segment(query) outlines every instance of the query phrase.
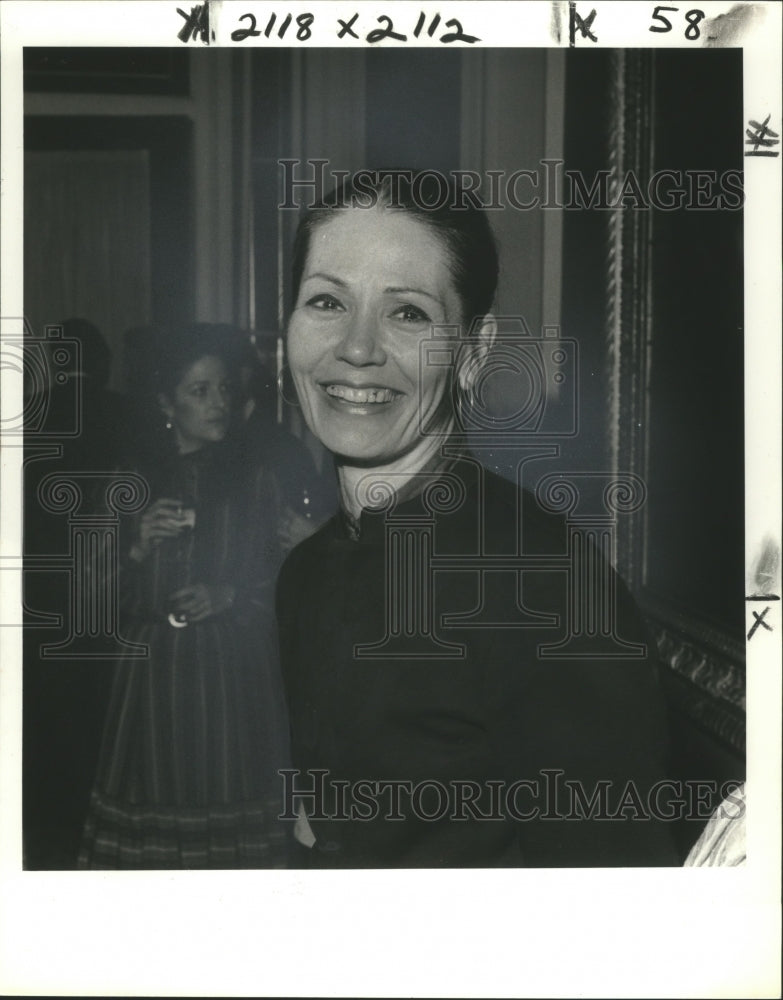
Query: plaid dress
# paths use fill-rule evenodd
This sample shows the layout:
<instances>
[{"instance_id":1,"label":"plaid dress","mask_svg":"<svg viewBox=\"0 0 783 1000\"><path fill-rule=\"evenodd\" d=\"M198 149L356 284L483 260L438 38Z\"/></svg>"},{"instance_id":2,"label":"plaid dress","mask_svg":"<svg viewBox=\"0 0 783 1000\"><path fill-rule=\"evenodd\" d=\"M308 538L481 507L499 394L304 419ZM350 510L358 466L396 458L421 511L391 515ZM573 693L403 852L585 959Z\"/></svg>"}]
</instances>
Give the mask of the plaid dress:
<instances>
[{"instance_id":1,"label":"plaid dress","mask_svg":"<svg viewBox=\"0 0 783 1000\"><path fill-rule=\"evenodd\" d=\"M166 460L145 471L152 501L162 497L177 499L196 510L195 527L161 543L143 563L121 558L119 582L123 638L148 646L147 658L122 658L117 667L78 867L98 869L263 868L284 867L285 837L280 820L282 783L276 771L287 764L287 721L279 672L272 592L279 563L276 538L277 510L273 480L264 472L243 468L224 444ZM183 628L173 628L168 619L168 594L191 583L232 584L237 594L229 610ZM127 550L135 530L131 523L120 540Z\"/></svg>"}]
</instances>

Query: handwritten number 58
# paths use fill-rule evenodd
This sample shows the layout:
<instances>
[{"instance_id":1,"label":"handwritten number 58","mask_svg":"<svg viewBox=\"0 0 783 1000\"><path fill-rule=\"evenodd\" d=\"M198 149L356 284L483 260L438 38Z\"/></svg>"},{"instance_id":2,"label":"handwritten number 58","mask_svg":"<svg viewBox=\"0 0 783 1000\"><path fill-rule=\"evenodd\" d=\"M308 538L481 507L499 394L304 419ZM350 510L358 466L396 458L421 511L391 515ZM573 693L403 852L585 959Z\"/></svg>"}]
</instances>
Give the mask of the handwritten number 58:
<instances>
[{"instance_id":1,"label":"handwritten number 58","mask_svg":"<svg viewBox=\"0 0 783 1000\"><path fill-rule=\"evenodd\" d=\"M654 24L649 27L649 32L664 33L672 31L672 24L661 12L668 12L677 13L679 8L668 6L656 6L652 14L652 20L660 22L663 26ZM692 41L700 38L699 22L704 19L705 13L697 8L686 12L684 16L688 26L685 31L685 38Z\"/></svg>"}]
</instances>

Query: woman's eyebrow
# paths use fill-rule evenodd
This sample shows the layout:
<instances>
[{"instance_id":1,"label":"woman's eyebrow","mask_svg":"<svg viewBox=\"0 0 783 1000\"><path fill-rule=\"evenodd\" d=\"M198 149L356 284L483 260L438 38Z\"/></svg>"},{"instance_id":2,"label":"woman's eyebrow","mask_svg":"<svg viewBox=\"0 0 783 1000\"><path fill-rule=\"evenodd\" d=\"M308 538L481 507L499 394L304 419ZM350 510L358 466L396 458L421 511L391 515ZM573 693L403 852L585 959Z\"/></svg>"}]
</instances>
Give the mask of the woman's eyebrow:
<instances>
[{"instance_id":1,"label":"woman's eyebrow","mask_svg":"<svg viewBox=\"0 0 783 1000\"><path fill-rule=\"evenodd\" d=\"M401 294L405 294L414 293L428 298L434 301L439 305L443 305L441 298L423 289L414 287L387 287L384 293Z\"/></svg>"},{"instance_id":2,"label":"woman's eyebrow","mask_svg":"<svg viewBox=\"0 0 783 1000\"><path fill-rule=\"evenodd\" d=\"M341 279L333 275L331 275L325 272L314 272L310 274L307 274L303 280L307 281L313 279L317 278L328 281L343 289L348 287L347 283Z\"/></svg>"}]
</instances>

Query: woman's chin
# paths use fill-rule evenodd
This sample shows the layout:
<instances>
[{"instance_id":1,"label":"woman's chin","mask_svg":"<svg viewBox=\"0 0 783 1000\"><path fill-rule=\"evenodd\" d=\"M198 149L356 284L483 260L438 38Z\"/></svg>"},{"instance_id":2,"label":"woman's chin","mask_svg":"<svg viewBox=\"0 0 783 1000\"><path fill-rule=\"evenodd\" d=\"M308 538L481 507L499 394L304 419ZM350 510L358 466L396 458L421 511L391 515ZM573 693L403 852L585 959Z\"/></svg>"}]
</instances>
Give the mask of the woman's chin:
<instances>
[{"instance_id":1,"label":"woman's chin","mask_svg":"<svg viewBox=\"0 0 783 1000\"><path fill-rule=\"evenodd\" d=\"M340 445L329 449L333 453L338 464L353 465L371 468L388 464L394 460L395 454L386 450L372 447L360 447L345 443L341 443Z\"/></svg>"},{"instance_id":2,"label":"woman's chin","mask_svg":"<svg viewBox=\"0 0 783 1000\"><path fill-rule=\"evenodd\" d=\"M227 427L221 427L219 428L215 428L212 432L205 436L206 441L210 443L218 443L224 440L227 435Z\"/></svg>"},{"instance_id":3,"label":"woman's chin","mask_svg":"<svg viewBox=\"0 0 783 1000\"><path fill-rule=\"evenodd\" d=\"M424 439L418 437L414 440L404 441L398 440L390 441L345 439L344 437L336 438L330 443L323 435L321 441L334 455L338 464L359 466L369 468L385 467L398 462L404 462L407 456L411 456L417 453L417 447L424 443Z\"/></svg>"},{"instance_id":4,"label":"woman's chin","mask_svg":"<svg viewBox=\"0 0 783 1000\"><path fill-rule=\"evenodd\" d=\"M444 426L443 434L421 436L410 419L384 420L351 416L337 419L330 413L307 414L309 426L312 432L328 450L334 454L339 464L353 464L369 467L385 466L402 459L436 440L441 441L447 436L448 425Z\"/></svg>"},{"instance_id":5,"label":"woman's chin","mask_svg":"<svg viewBox=\"0 0 783 1000\"><path fill-rule=\"evenodd\" d=\"M395 459L401 452L400 445L392 446L389 441L374 439L361 435L325 435L319 435L322 442L335 456L339 463L371 466L387 464Z\"/></svg>"}]
</instances>

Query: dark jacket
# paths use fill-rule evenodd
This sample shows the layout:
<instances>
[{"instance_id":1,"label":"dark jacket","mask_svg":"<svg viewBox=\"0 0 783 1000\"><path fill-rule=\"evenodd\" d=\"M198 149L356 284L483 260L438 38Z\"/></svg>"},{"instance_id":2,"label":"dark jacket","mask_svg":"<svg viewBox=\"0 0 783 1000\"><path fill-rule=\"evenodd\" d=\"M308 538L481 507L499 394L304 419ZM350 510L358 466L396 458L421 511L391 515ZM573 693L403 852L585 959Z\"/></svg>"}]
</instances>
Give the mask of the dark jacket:
<instances>
[{"instance_id":1,"label":"dark jacket","mask_svg":"<svg viewBox=\"0 0 783 1000\"><path fill-rule=\"evenodd\" d=\"M649 802L665 771L666 738L652 652L634 604L620 580L580 533L539 507L534 497L467 460L458 462L434 487L390 510L362 513L358 539L340 514L290 554L278 581L278 614L284 676L290 712L295 775L289 776L289 793L318 789L318 795L302 797L317 842L310 863L332 867L632 866L678 864L667 824L650 815ZM590 599L604 609L614 605L613 623L600 620L593 636Z\"/></svg>"}]
</instances>

